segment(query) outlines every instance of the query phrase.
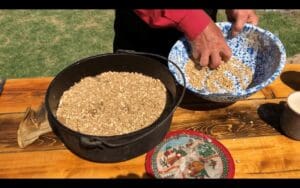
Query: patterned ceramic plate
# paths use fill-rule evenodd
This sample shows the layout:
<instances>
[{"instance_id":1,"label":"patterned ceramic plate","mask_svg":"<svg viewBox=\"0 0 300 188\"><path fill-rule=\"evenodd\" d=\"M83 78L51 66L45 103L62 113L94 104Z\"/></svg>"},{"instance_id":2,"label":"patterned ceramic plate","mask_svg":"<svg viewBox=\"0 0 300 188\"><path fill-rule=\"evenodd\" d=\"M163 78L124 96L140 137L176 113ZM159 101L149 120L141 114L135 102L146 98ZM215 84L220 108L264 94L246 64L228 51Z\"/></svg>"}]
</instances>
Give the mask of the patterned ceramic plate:
<instances>
[{"instance_id":1,"label":"patterned ceramic plate","mask_svg":"<svg viewBox=\"0 0 300 188\"><path fill-rule=\"evenodd\" d=\"M217 140L210 137L199 132L185 130L183 131L176 131L168 133L164 140L157 146L149 152L147 153L146 160L146 169L147 173L157 178L198 178L196 179L205 178L233 178L234 174L234 162L228 150L219 142Z\"/></svg>"}]
</instances>

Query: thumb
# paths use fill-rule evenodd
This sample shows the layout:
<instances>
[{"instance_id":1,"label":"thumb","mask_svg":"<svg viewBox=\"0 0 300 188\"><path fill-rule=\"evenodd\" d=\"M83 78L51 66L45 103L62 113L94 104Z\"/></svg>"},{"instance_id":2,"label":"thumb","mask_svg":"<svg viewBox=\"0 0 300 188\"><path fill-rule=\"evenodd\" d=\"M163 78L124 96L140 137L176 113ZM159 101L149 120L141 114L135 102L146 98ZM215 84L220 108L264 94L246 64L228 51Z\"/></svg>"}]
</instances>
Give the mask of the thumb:
<instances>
[{"instance_id":1,"label":"thumb","mask_svg":"<svg viewBox=\"0 0 300 188\"><path fill-rule=\"evenodd\" d=\"M232 30L232 36L237 36L242 30L244 25L247 21L247 18L245 17L240 17L233 23Z\"/></svg>"}]
</instances>

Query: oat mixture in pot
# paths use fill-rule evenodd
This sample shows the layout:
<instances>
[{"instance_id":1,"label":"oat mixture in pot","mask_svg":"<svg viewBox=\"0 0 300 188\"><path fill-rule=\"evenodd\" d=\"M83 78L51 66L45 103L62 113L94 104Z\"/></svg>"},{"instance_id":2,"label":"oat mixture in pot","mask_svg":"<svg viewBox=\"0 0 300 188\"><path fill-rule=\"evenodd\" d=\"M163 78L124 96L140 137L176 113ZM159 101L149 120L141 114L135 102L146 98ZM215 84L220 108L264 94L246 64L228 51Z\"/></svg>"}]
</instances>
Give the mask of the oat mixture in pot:
<instances>
[{"instance_id":1,"label":"oat mixture in pot","mask_svg":"<svg viewBox=\"0 0 300 188\"><path fill-rule=\"evenodd\" d=\"M163 83L159 80L139 73L119 72L106 72L93 77L85 77L64 92L62 96L56 113L58 120L71 129L84 134L100 136L106 136L119 135L136 131L150 125L159 118L165 107L167 99L167 92Z\"/></svg>"}]
</instances>

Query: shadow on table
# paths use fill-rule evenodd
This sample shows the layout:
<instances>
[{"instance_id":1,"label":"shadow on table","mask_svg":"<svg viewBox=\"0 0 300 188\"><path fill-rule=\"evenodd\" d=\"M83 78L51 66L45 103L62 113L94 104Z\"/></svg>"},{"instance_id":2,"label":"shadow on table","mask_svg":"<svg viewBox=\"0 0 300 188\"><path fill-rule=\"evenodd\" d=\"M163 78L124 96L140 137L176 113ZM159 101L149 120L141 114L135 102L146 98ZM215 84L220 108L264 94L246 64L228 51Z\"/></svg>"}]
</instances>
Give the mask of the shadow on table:
<instances>
[{"instance_id":1,"label":"shadow on table","mask_svg":"<svg viewBox=\"0 0 300 188\"><path fill-rule=\"evenodd\" d=\"M126 175L120 175L115 178L120 179L142 179L140 178L145 179L152 179L154 178L145 173L141 176L138 175L133 173L130 173Z\"/></svg>"},{"instance_id":2,"label":"shadow on table","mask_svg":"<svg viewBox=\"0 0 300 188\"><path fill-rule=\"evenodd\" d=\"M300 89L300 72L294 71L286 71L288 72L283 72L280 77L283 82L291 88L297 91L299 91Z\"/></svg>"},{"instance_id":3,"label":"shadow on table","mask_svg":"<svg viewBox=\"0 0 300 188\"><path fill-rule=\"evenodd\" d=\"M197 110L204 111L213 110L221 108L224 108L233 104L235 103L222 103L209 101L204 99L200 97L188 90L186 90L182 101L179 106L179 107L190 110ZM182 91L182 87L180 87L180 94Z\"/></svg>"},{"instance_id":4,"label":"shadow on table","mask_svg":"<svg viewBox=\"0 0 300 188\"><path fill-rule=\"evenodd\" d=\"M275 103L268 103L260 105L257 111L257 112L259 116L264 122L268 124L274 128L279 132L282 133L282 131L280 127L280 117L283 111L284 107L285 101L281 101L279 104Z\"/></svg>"}]
</instances>

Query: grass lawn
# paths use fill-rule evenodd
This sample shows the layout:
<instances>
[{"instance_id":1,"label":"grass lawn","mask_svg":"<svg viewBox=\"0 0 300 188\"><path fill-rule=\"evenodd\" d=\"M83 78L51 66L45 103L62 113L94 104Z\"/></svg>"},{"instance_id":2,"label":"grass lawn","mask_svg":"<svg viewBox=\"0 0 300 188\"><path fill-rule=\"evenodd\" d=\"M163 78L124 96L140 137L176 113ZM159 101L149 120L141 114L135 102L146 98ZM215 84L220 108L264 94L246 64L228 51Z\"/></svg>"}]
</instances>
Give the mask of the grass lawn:
<instances>
[{"instance_id":1,"label":"grass lawn","mask_svg":"<svg viewBox=\"0 0 300 188\"><path fill-rule=\"evenodd\" d=\"M114 10L0 10L0 77L12 78L21 77L54 76L62 69L75 61L85 57L101 53L112 52L112 43L114 34L113 30ZM287 55L290 56L300 52L300 11L292 14L289 13L283 14L276 12L265 12L259 11L260 21L260 27L264 28L278 35L284 44L287 50ZM221 21L225 19L224 13L222 10L217 19Z\"/></svg>"},{"instance_id":2,"label":"grass lawn","mask_svg":"<svg viewBox=\"0 0 300 188\"><path fill-rule=\"evenodd\" d=\"M75 61L85 57L101 53L112 52L113 26L114 10L0 10L0 76L9 78L22 77L53 76L65 67Z\"/></svg>"}]
</instances>

